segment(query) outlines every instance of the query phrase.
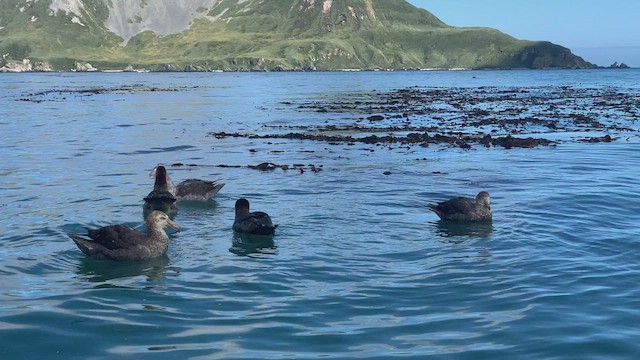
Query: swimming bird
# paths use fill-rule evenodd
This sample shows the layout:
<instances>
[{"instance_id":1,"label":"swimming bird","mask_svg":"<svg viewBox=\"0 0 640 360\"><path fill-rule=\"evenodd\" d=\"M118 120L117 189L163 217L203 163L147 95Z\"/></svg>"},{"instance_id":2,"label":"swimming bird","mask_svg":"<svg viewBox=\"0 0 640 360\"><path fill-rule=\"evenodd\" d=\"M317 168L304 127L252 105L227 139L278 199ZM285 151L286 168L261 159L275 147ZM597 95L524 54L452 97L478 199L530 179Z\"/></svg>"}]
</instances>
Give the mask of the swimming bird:
<instances>
[{"instance_id":1,"label":"swimming bird","mask_svg":"<svg viewBox=\"0 0 640 360\"><path fill-rule=\"evenodd\" d=\"M272 235L278 225L274 225L269 215L263 212L250 212L250 206L248 200L241 198L235 202L235 220L232 227L235 232L244 234L259 235Z\"/></svg>"},{"instance_id":2,"label":"swimming bird","mask_svg":"<svg viewBox=\"0 0 640 360\"><path fill-rule=\"evenodd\" d=\"M428 204L428 207L438 215L443 220L466 221L492 221L492 213L490 205L490 197L489 193L485 191L482 191L477 194L475 200L473 199L462 197L456 197L446 201L435 204Z\"/></svg>"},{"instance_id":3,"label":"swimming bird","mask_svg":"<svg viewBox=\"0 0 640 360\"><path fill-rule=\"evenodd\" d=\"M176 185L174 185L171 179L168 175L165 167L161 165L158 165L151 171L150 176L155 176L154 191L167 191L173 195L177 201L205 201L210 199L216 195L225 184L218 182L195 179L188 179Z\"/></svg>"},{"instance_id":4,"label":"swimming bird","mask_svg":"<svg viewBox=\"0 0 640 360\"><path fill-rule=\"evenodd\" d=\"M96 229L88 229L87 234L69 234L69 236L83 253L98 259L125 260L143 260L161 256L168 250L169 238L164 229L170 227L176 231L180 231L179 225L170 220L168 215L160 211L153 211L146 219L147 234L145 234L126 225L111 225Z\"/></svg>"}]
</instances>

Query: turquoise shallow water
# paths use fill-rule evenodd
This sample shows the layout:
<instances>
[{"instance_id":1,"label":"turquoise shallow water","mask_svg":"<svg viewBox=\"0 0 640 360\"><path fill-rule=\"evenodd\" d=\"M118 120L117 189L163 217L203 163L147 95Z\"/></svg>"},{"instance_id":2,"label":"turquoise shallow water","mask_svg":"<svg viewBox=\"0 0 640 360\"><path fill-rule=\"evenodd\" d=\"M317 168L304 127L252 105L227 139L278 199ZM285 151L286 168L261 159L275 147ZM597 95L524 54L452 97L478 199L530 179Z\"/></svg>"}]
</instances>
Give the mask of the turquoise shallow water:
<instances>
[{"instance_id":1,"label":"turquoise shallow water","mask_svg":"<svg viewBox=\"0 0 640 360\"><path fill-rule=\"evenodd\" d=\"M444 146L379 149L365 145L332 144L298 140L233 138L217 139L206 134L218 131L264 133L275 126L316 124L343 120L346 115L300 111L287 104L348 94L411 87L531 87L614 88L638 104L640 71L557 71L240 74L5 74L1 76L0 207L0 359L65 358L231 359L444 357L459 359L531 358L548 359L628 359L640 357L640 265L638 254L640 208L638 170L640 159L638 131L620 131L614 143L582 143L565 134L560 145L530 149L474 148L470 150ZM213 202L182 204L175 220L181 225L165 257L143 262L122 263L92 260L81 253L65 234L93 226L121 223L142 226L142 199L153 186L148 174L156 163L201 165L168 168L174 181L192 177L221 180L227 184ZM481 189L492 193L494 224L457 226L440 223L425 204L457 195L473 196ZM250 199L254 210L268 211L279 226L272 242L233 239L233 202L241 195ZM243 167L267 161L279 164L314 164L324 171L259 171ZM97 87L111 90L98 93L78 91Z\"/></svg>"}]
</instances>

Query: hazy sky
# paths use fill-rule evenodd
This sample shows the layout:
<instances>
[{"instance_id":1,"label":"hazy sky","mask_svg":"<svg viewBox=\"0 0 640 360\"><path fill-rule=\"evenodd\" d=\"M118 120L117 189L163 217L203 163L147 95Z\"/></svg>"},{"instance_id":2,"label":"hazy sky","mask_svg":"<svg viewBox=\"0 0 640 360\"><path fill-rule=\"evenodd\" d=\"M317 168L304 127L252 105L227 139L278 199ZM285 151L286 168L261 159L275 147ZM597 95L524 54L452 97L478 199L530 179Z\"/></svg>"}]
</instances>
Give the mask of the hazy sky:
<instances>
[{"instance_id":1,"label":"hazy sky","mask_svg":"<svg viewBox=\"0 0 640 360\"><path fill-rule=\"evenodd\" d=\"M567 47L586 60L602 66L608 66L615 61L622 62L634 67L640 67L640 0L619 0L613 1L591 0L533 0L529 1L513 0L407 0L412 4L426 9L450 26L481 26L495 28L519 39L534 40L546 40Z\"/></svg>"}]
</instances>

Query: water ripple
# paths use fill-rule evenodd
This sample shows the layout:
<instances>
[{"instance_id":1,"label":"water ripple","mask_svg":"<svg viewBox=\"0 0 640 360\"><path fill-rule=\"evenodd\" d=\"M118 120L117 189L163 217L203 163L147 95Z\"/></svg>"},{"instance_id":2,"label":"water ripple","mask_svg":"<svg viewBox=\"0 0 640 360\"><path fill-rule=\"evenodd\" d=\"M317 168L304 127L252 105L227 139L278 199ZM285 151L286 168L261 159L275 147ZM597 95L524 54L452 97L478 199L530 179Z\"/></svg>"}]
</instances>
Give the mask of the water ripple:
<instances>
[{"instance_id":1,"label":"water ripple","mask_svg":"<svg viewBox=\"0 0 640 360\"><path fill-rule=\"evenodd\" d=\"M442 74L400 74L218 74L206 77L177 74L134 78L150 86L199 86L197 91L164 94L133 93L123 102L70 99L62 106L43 108L42 103L10 107L6 132L13 134L0 147L4 160L0 165L3 220L0 226L0 342L2 350L22 358L60 357L71 358L117 357L210 359L373 358L447 356L457 358L633 358L637 353L640 297L636 239L640 212L637 140L605 144L565 143L553 148L497 150L437 148L387 149L284 140L218 139L205 136L208 131L260 131L264 124L298 125L318 121L286 108L269 111L282 101L322 97L359 83L382 89L405 86L409 83L465 84L470 73ZM115 223L142 228L142 199L153 186L147 172L157 163L196 163L202 166L169 168L175 182L187 178L222 179L227 185L214 200L204 203L180 203L176 219L183 231L172 234L167 256L143 262L119 263L91 259L81 253L66 234ZM492 193L493 224L449 224L440 222L425 204L458 195L472 196L482 189ZM268 211L279 226L273 239L240 239L231 232L236 198L249 197L254 210ZM11 85L14 93L36 92L44 88L85 88L96 79L66 74L46 74ZM245 166L264 162L323 165L320 173L284 171L259 172ZM481 72L477 83L487 82L490 73L511 85L532 82L529 72ZM126 84L133 78L97 75L107 88ZM541 77L564 84L562 72L544 72ZM598 75L568 72L589 85ZM23 339L39 339L36 347ZM0 106L13 97L0 98Z\"/></svg>"}]
</instances>

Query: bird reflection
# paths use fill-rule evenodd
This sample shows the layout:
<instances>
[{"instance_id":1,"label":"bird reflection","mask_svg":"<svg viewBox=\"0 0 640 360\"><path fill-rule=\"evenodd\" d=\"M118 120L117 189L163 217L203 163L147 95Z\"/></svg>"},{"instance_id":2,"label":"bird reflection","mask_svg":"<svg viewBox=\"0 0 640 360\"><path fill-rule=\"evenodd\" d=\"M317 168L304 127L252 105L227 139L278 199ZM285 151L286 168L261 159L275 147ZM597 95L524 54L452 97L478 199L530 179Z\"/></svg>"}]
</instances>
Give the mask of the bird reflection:
<instances>
[{"instance_id":1,"label":"bird reflection","mask_svg":"<svg viewBox=\"0 0 640 360\"><path fill-rule=\"evenodd\" d=\"M488 237L494 230L492 222L464 222L454 221L440 220L436 222L436 235L447 238L456 237Z\"/></svg>"},{"instance_id":2,"label":"bird reflection","mask_svg":"<svg viewBox=\"0 0 640 360\"><path fill-rule=\"evenodd\" d=\"M137 261L120 262L114 265L114 261L99 260L88 257L82 257L77 270L79 277L86 279L90 282L103 282L115 279L142 276L146 276L147 280L153 282L161 280L164 276L168 265L170 261L166 254L152 259Z\"/></svg>"},{"instance_id":3,"label":"bird reflection","mask_svg":"<svg viewBox=\"0 0 640 360\"><path fill-rule=\"evenodd\" d=\"M272 255L276 253L276 247L273 239L273 235L251 235L234 232L232 243L232 246L229 251L239 256L244 256L255 257L256 254L268 255Z\"/></svg>"}]
</instances>

